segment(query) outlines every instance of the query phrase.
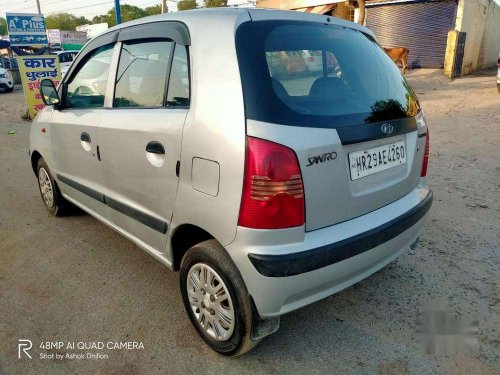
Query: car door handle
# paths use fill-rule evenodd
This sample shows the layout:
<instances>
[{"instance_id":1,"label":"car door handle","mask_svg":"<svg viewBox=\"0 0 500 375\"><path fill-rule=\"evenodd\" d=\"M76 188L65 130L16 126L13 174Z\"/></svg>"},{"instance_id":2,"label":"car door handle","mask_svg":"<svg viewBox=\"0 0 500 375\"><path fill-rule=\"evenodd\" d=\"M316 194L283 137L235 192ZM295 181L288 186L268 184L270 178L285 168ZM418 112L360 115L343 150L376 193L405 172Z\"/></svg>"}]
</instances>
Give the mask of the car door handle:
<instances>
[{"instance_id":1,"label":"car door handle","mask_svg":"<svg viewBox=\"0 0 500 375\"><path fill-rule=\"evenodd\" d=\"M80 139L82 142L86 142L90 143L91 142L91 138L89 134L86 132L82 132L80 138Z\"/></svg>"},{"instance_id":2,"label":"car door handle","mask_svg":"<svg viewBox=\"0 0 500 375\"><path fill-rule=\"evenodd\" d=\"M163 145L160 142L156 141L152 141L148 143L146 147L146 152L149 153L163 155L165 154L165 149Z\"/></svg>"}]
</instances>

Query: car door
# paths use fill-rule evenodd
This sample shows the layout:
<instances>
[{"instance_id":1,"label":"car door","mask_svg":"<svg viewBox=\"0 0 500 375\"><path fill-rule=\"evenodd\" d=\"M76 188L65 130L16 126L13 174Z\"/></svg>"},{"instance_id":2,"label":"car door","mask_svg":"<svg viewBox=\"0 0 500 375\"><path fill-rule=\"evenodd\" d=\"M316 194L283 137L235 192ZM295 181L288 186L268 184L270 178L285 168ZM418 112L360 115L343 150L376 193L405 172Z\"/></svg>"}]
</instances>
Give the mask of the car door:
<instances>
[{"instance_id":1,"label":"car door","mask_svg":"<svg viewBox=\"0 0 500 375\"><path fill-rule=\"evenodd\" d=\"M112 107L104 113L100 120L99 137L103 170L106 183L106 203L112 209L111 213L114 223L137 239L150 250L162 252L166 245L166 234L171 220L178 182L178 171L180 159L182 132L189 105L189 77L187 47L176 43L171 39L162 37L151 39L123 39L118 43L120 50L119 62L115 77L115 85ZM142 35L141 30L127 34L133 37Z\"/></svg>"},{"instance_id":2,"label":"car door","mask_svg":"<svg viewBox=\"0 0 500 375\"><path fill-rule=\"evenodd\" d=\"M61 91L62 99L62 108L54 111L51 118L50 135L53 152L56 176L62 193L86 208L106 218L108 210L104 203L104 180L101 165L99 161L98 136L97 128L104 110L104 101L113 49L113 44L108 44L87 52L84 59L82 59L65 82Z\"/></svg>"}]
</instances>

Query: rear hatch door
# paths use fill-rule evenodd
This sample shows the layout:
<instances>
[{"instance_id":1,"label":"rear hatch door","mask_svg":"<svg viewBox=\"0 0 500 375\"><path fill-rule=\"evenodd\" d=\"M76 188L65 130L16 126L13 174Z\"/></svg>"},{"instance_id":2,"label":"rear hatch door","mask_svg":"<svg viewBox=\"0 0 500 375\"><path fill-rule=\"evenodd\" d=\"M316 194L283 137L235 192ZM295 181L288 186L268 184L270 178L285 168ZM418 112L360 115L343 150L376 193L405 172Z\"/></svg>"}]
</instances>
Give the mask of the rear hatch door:
<instances>
[{"instance_id":1,"label":"rear hatch door","mask_svg":"<svg viewBox=\"0 0 500 375\"><path fill-rule=\"evenodd\" d=\"M416 96L393 62L370 36L359 31L340 26L290 21L257 21L239 28L237 36L238 55L245 97L248 135L266 139L288 146L294 150L300 163L305 193L306 215L306 231L314 230L354 218L389 204L409 193L418 185L425 146L425 128ZM284 54L318 59L322 69L291 70L281 65L281 60L274 57Z\"/></svg>"}]
</instances>

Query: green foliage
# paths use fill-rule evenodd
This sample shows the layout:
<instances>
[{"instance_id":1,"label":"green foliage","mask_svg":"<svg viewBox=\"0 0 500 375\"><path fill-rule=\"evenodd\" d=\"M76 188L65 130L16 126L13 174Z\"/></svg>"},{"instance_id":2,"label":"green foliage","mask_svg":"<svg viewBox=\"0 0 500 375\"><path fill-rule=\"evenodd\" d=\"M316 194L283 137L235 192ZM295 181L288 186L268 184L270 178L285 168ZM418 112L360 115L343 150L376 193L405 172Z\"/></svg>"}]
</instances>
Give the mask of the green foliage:
<instances>
[{"instance_id":1,"label":"green foliage","mask_svg":"<svg viewBox=\"0 0 500 375\"><path fill-rule=\"evenodd\" d=\"M57 14L48 15L46 18L46 23L47 29L58 29L65 30L74 31L77 26L84 25L91 22L82 16L78 17L74 15L67 13L55 13Z\"/></svg>"},{"instance_id":2,"label":"green foliage","mask_svg":"<svg viewBox=\"0 0 500 375\"><path fill-rule=\"evenodd\" d=\"M107 23L108 19L106 14L104 15L97 15L92 18L92 24Z\"/></svg>"},{"instance_id":3,"label":"green foliage","mask_svg":"<svg viewBox=\"0 0 500 375\"><path fill-rule=\"evenodd\" d=\"M7 35L7 26L6 19L2 17L0 17L0 35Z\"/></svg>"},{"instance_id":4,"label":"green foliage","mask_svg":"<svg viewBox=\"0 0 500 375\"><path fill-rule=\"evenodd\" d=\"M144 17L149 16L149 14L143 9L132 5L126 4L120 6L121 13L122 23ZM111 8L106 15L106 21L110 27L116 25L116 21L115 8Z\"/></svg>"},{"instance_id":5,"label":"green foliage","mask_svg":"<svg viewBox=\"0 0 500 375\"><path fill-rule=\"evenodd\" d=\"M206 8L219 7L227 7L228 0L204 0L204 5Z\"/></svg>"},{"instance_id":6,"label":"green foliage","mask_svg":"<svg viewBox=\"0 0 500 375\"><path fill-rule=\"evenodd\" d=\"M197 4L196 0L181 0L177 2L177 7L179 11L186 10L195 9L197 8Z\"/></svg>"},{"instance_id":7,"label":"green foliage","mask_svg":"<svg viewBox=\"0 0 500 375\"><path fill-rule=\"evenodd\" d=\"M144 9L147 14L148 12L148 15L154 15L161 14L161 5L153 5L155 6L151 6L147 7Z\"/></svg>"}]
</instances>

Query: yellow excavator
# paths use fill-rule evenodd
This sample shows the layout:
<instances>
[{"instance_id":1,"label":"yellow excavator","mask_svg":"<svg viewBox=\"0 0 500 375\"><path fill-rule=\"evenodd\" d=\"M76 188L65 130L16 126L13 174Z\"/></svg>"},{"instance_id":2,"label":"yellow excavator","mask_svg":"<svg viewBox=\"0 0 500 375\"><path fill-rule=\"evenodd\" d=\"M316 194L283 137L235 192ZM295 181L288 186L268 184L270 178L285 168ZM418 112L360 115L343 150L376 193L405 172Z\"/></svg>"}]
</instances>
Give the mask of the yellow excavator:
<instances>
[{"instance_id":1,"label":"yellow excavator","mask_svg":"<svg viewBox=\"0 0 500 375\"><path fill-rule=\"evenodd\" d=\"M360 24L364 24L365 16L365 0L292 0L257 0L256 6L262 8L269 8L287 10L293 10L319 14L330 15L356 22Z\"/></svg>"}]
</instances>

